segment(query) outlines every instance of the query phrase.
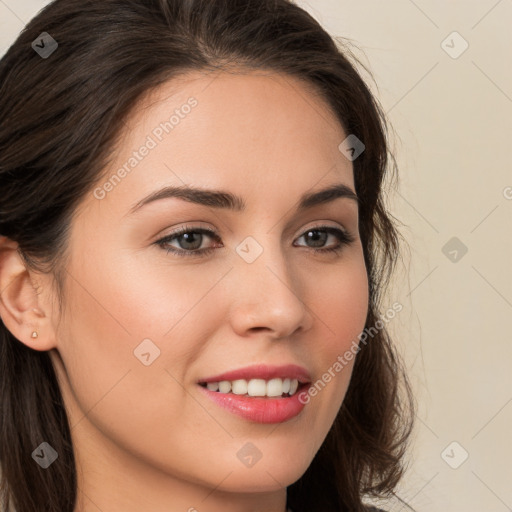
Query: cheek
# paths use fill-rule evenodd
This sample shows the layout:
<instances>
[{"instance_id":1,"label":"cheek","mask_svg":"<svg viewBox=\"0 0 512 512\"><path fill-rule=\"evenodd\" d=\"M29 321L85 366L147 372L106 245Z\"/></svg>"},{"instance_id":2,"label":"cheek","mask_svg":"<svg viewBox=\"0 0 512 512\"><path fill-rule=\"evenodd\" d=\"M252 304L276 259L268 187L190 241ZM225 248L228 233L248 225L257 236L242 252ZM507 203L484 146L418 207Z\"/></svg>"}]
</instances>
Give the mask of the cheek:
<instances>
[{"instance_id":1,"label":"cheek","mask_svg":"<svg viewBox=\"0 0 512 512\"><path fill-rule=\"evenodd\" d=\"M316 316L319 334L315 336L317 363L315 370L317 380L313 382L303 399L318 409L311 428L321 433L320 438L326 435L336 416L345 396L350 380L359 344L359 335L363 331L367 317L369 293L367 272L362 257L355 257L347 260L345 265L340 265L339 272L326 274L325 278L319 277L315 282L314 292L310 294L310 306Z\"/></svg>"},{"instance_id":2,"label":"cheek","mask_svg":"<svg viewBox=\"0 0 512 512\"><path fill-rule=\"evenodd\" d=\"M156 372L161 373L166 385L159 389L174 388L172 377L182 383L186 378L186 370L201 351L201 347L208 337L208 332L219 312L216 290L211 290L228 269L218 268L213 272L198 271L180 272L177 267L172 269L156 264L150 266L131 256L124 257L117 252L116 256L103 254L101 261L77 261L69 270L70 276L66 292L66 315L59 336L59 350L66 367L70 383L83 410L87 410L130 371L130 380L137 375L141 382L137 392L144 393L143 387L158 388L157 381L150 383Z\"/></svg>"},{"instance_id":3,"label":"cheek","mask_svg":"<svg viewBox=\"0 0 512 512\"><path fill-rule=\"evenodd\" d=\"M316 294L312 300L312 307L322 328L326 330L328 342L326 341L324 353L332 360L333 355L346 350L354 340L358 341L358 336L364 328L368 311L368 303L369 297L367 272L361 254L360 258L355 255L346 261L346 265L340 265L339 271L335 273L327 273L323 279L316 281L315 286Z\"/></svg>"},{"instance_id":4,"label":"cheek","mask_svg":"<svg viewBox=\"0 0 512 512\"><path fill-rule=\"evenodd\" d=\"M139 278L118 260L116 267L88 265L87 269L98 268L97 272L69 269L75 280L71 279L66 294L68 307L59 336L59 351L64 362L65 371L63 379L73 434L83 440L85 452L90 438L94 444L96 428L111 442L105 456L120 456L114 444L156 465L171 464L175 452L179 461L192 454L190 467L184 465L182 470L194 473L194 466L201 466L201 458L214 436L206 437L200 427L208 419L204 411L188 394L182 385L190 362L200 351L199 344L204 343L205 335L200 330L208 321L197 312L202 308L194 307L218 279L214 275L195 283L177 277L171 287L161 279L155 279L157 272L140 272ZM143 352L150 352L151 364L146 366L133 353L144 339L151 339L160 354L155 358L154 346L150 345Z\"/></svg>"}]
</instances>

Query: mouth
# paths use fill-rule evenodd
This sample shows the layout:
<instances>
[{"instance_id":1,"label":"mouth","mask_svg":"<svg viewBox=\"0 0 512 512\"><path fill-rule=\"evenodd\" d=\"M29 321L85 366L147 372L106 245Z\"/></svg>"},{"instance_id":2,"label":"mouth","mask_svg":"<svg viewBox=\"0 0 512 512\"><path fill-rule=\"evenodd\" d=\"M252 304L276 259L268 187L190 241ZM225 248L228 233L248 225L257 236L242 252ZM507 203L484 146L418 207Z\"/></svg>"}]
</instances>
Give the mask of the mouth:
<instances>
[{"instance_id":1,"label":"mouth","mask_svg":"<svg viewBox=\"0 0 512 512\"><path fill-rule=\"evenodd\" d=\"M309 401L301 397L301 392L308 387L310 383L299 383L297 379L290 379L290 388L286 391L288 383L286 379L273 379L267 381L260 379L252 379L248 381L241 379L233 381L214 381L207 383L199 383L200 390L218 406L246 420L254 423L269 424L283 423L295 417L299 416ZM283 381L279 384L278 380Z\"/></svg>"},{"instance_id":2,"label":"mouth","mask_svg":"<svg viewBox=\"0 0 512 512\"><path fill-rule=\"evenodd\" d=\"M311 380L310 373L304 367L293 364L274 366L263 364L258 364L251 366L231 371L201 379L197 382L202 392L218 406L248 421L265 424L285 422L295 417L299 417L309 401L301 397L301 392L309 387Z\"/></svg>"}]
</instances>

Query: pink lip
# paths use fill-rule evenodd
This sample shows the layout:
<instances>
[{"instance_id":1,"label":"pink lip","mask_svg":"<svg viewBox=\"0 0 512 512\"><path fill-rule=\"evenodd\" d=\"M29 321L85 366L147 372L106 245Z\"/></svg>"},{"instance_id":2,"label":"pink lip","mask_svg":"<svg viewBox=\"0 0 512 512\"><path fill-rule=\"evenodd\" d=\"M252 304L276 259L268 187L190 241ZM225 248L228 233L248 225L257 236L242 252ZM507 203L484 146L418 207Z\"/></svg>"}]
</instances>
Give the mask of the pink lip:
<instances>
[{"instance_id":1,"label":"pink lip","mask_svg":"<svg viewBox=\"0 0 512 512\"><path fill-rule=\"evenodd\" d=\"M250 421L266 424L284 422L298 415L304 408L306 404L299 399L301 394L308 385L299 386L299 391L290 397L280 397L276 398L264 397L252 397L245 395L237 395L230 393L222 393L208 390L206 387L198 386L202 393L204 393L218 405L232 413Z\"/></svg>"},{"instance_id":2,"label":"pink lip","mask_svg":"<svg viewBox=\"0 0 512 512\"><path fill-rule=\"evenodd\" d=\"M308 371L304 368L300 366L292 364L279 366L274 366L262 364L259 364L227 372L198 380L198 383L205 383L225 381L230 381L242 379L248 380L255 379L260 379L269 380L273 378L283 378L297 379L301 384L311 382L311 377Z\"/></svg>"}]
</instances>

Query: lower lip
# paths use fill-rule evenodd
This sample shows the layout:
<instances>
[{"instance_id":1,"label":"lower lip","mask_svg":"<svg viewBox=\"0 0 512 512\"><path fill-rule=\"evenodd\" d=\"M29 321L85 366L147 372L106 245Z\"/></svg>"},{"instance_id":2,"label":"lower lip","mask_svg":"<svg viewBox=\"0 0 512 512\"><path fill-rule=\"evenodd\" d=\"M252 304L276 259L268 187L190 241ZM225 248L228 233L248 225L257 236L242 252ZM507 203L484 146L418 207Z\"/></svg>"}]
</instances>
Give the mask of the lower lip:
<instances>
[{"instance_id":1,"label":"lower lip","mask_svg":"<svg viewBox=\"0 0 512 512\"><path fill-rule=\"evenodd\" d=\"M209 390L203 386L199 386L202 391L218 405L237 415L254 422L268 424L284 422L300 414L306 404L299 402L299 395L302 390L302 385L299 389L293 396L284 398L282 397L273 398L251 397L244 395L238 395L231 393L222 393Z\"/></svg>"}]
</instances>

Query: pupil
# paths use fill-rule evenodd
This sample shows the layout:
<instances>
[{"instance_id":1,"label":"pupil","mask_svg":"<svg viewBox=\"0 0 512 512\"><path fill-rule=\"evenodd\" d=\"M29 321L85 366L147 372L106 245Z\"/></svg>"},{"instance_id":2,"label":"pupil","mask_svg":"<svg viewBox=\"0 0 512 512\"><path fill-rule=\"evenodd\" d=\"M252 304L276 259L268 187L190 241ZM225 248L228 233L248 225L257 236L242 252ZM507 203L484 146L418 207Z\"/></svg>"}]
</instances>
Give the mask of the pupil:
<instances>
[{"instance_id":1,"label":"pupil","mask_svg":"<svg viewBox=\"0 0 512 512\"><path fill-rule=\"evenodd\" d=\"M186 233L180 236L185 239L185 249L196 249L200 247L201 245L201 240L202 234L198 233ZM194 236L198 236L199 238L198 239L199 243L193 241ZM190 244L194 245L191 247L186 244Z\"/></svg>"},{"instance_id":2,"label":"pupil","mask_svg":"<svg viewBox=\"0 0 512 512\"><path fill-rule=\"evenodd\" d=\"M309 236L312 234L316 234L316 236L313 235L311 238L313 239L312 241L316 244L315 247L319 247L323 246L326 240L325 240L327 236L327 233L321 231L315 230L312 230L308 231L307 236ZM317 242L320 241L320 243Z\"/></svg>"}]
</instances>

